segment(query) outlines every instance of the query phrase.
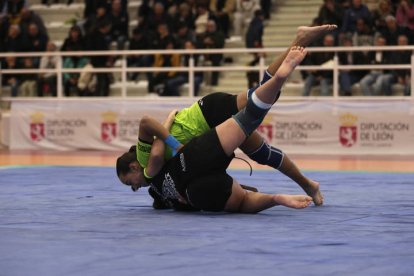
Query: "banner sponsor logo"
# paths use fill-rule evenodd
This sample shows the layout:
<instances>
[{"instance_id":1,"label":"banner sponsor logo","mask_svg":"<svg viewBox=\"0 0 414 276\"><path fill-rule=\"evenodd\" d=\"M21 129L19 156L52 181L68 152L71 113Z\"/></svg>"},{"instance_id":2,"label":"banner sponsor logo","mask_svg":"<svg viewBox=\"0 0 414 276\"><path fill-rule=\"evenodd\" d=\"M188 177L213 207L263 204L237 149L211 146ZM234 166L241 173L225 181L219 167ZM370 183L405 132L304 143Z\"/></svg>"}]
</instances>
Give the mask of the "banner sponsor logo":
<instances>
[{"instance_id":1,"label":"banner sponsor logo","mask_svg":"<svg viewBox=\"0 0 414 276\"><path fill-rule=\"evenodd\" d=\"M37 112L30 115L30 136L31 140L35 142L39 142L45 138L45 131L44 114L40 112Z\"/></svg>"},{"instance_id":2,"label":"banner sponsor logo","mask_svg":"<svg viewBox=\"0 0 414 276\"><path fill-rule=\"evenodd\" d=\"M117 122L118 114L114 112L110 111L101 114L102 118L101 129L101 137L102 141L109 143L115 140L117 136Z\"/></svg>"},{"instance_id":3,"label":"banner sponsor logo","mask_svg":"<svg viewBox=\"0 0 414 276\"><path fill-rule=\"evenodd\" d=\"M357 128L356 123L358 119L358 117L353 114L349 113L345 113L339 117L341 124L339 128L339 140L342 146L347 147L351 147L355 145L357 141Z\"/></svg>"},{"instance_id":4,"label":"banner sponsor logo","mask_svg":"<svg viewBox=\"0 0 414 276\"><path fill-rule=\"evenodd\" d=\"M275 138L279 144L290 145L305 145L314 140L315 135L323 131L323 123L312 120L296 120L292 121L277 121L275 125L276 132L275 134Z\"/></svg>"}]
</instances>

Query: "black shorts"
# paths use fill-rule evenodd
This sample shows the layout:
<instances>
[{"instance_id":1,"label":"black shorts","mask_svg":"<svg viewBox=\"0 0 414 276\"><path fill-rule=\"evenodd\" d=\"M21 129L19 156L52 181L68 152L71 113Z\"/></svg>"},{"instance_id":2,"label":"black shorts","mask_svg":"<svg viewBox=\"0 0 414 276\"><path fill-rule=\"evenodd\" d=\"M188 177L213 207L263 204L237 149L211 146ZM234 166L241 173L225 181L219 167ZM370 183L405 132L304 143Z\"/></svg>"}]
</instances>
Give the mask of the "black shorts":
<instances>
[{"instance_id":1,"label":"black shorts","mask_svg":"<svg viewBox=\"0 0 414 276\"><path fill-rule=\"evenodd\" d=\"M218 93L213 93L206 96L199 100L198 103L206 121L211 129L217 126L229 118L230 118L238 112L237 103L237 95L230 94L221 92L216 92Z\"/></svg>"},{"instance_id":2,"label":"black shorts","mask_svg":"<svg viewBox=\"0 0 414 276\"><path fill-rule=\"evenodd\" d=\"M222 147L215 129L211 129L202 135L194 138L187 144L183 148L175 158L180 158L181 167L185 168L185 172L182 172L182 180L186 185L186 194L187 198L192 205L197 208L208 211L222 211L227 201L231 194L233 179L225 172L235 154L227 156Z\"/></svg>"}]
</instances>

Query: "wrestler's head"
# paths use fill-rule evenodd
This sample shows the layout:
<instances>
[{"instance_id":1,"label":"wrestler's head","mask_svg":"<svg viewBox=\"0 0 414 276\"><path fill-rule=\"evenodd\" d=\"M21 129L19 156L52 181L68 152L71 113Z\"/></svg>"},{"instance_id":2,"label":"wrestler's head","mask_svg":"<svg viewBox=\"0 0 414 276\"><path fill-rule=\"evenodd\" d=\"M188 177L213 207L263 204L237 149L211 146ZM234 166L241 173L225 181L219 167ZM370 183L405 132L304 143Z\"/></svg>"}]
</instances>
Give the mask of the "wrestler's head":
<instances>
[{"instance_id":1,"label":"wrestler's head","mask_svg":"<svg viewBox=\"0 0 414 276\"><path fill-rule=\"evenodd\" d=\"M141 187L145 187L149 185L145 180L143 173L143 169L140 165L136 158L135 147L134 145L130 150L119 157L116 164L117 175L121 182L126 185L131 187L132 191L137 191Z\"/></svg>"}]
</instances>

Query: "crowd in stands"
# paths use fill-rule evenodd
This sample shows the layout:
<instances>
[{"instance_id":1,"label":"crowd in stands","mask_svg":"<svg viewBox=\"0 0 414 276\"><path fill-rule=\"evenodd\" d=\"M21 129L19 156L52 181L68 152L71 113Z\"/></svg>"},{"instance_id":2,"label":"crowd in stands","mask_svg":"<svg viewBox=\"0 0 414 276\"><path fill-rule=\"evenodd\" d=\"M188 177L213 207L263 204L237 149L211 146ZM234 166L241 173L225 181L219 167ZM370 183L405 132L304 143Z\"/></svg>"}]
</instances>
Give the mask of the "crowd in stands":
<instances>
[{"instance_id":1,"label":"crowd in stands","mask_svg":"<svg viewBox=\"0 0 414 276\"><path fill-rule=\"evenodd\" d=\"M412 45L414 41L414 5L411 0L399 0L395 1L385 0L379 0L376 6L370 8L360 0L343 1L337 0L324 0L317 16L312 24L337 24L339 29L333 34L329 34L313 46L330 46L361 46ZM367 96L392 95L393 84L397 83L403 86L404 95L410 95L410 70L405 69L391 70L341 70L339 76L340 94L346 96L352 96L352 85L359 83L362 94ZM393 51L341 52L338 55L340 65L390 64L410 64L412 51ZM304 97L310 95L311 87L320 84L320 95L332 95L330 87L333 81L332 71L308 71L303 73L305 83L303 93ZM311 53L303 63L307 65L328 65L332 60L334 53Z\"/></svg>"},{"instance_id":2,"label":"crowd in stands","mask_svg":"<svg viewBox=\"0 0 414 276\"><path fill-rule=\"evenodd\" d=\"M128 11L128 0L85 0L83 19L71 27L65 40L60 48L49 39L48 33L42 18L30 8L26 0L0 0L0 52L29 52L107 50L115 48L119 50L176 49L212 49L225 47L226 39L232 36L243 36L247 48L258 48L263 47L262 39L265 20L270 18L272 0L142 0L136 12L138 22L132 26ZM339 27L335 33L328 35L312 46L399 45L408 45L413 43L414 33L414 4L409 0L401 0L395 1L381 0L375 9L370 9L359 0L324 0L314 24L337 24ZM63 68L80 68L82 73L63 73L63 87L65 96L108 96L113 78L112 73L101 73L91 74L89 68L109 68L115 66L118 56L67 56L62 60ZM359 82L364 95L392 94L392 84L399 83L404 86L406 96L410 94L410 70L376 70L372 71L353 70L340 72L340 87L342 95L352 95L352 84ZM3 74L2 85L11 87L12 96L56 96L57 77L55 73L44 73L40 74ZM147 72L143 74L148 83L148 92L155 92L163 96L180 96L180 87L188 81L188 72ZM341 53L339 57L341 64L409 64L411 52L394 52L384 51L379 53L373 52L357 52ZM127 64L129 68L154 66L161 67L188 66L190 55L136 55L127 57ZM1 68L7 69L20 68L28 69L33 68L49 69L56 68L58 61L54 56L41 58L21 58L9 57L2 60ZM312 86L321 84L321 95L331 95L332 71L303 72L304 82L304 96L310 95ZM222 54L193 55L195 65L220 66L225 60ZM334 53L311 53L304 62L308 65L323 65L331 61ZM194 91L197 96L202 82L207 82L202 72L197 72L194 76ZM208 78L208 85L218 85L220 74L217 70ZM47 5L58 3L72 4L71 0L42 0L42 4ZM129 81L137 81L142 73L130 72L127 76ZM257 74L249 74L249 85L253 85L257 80ZM260 55L254 55L251 65L257 65Z\"/></svg>"}]
</instances>

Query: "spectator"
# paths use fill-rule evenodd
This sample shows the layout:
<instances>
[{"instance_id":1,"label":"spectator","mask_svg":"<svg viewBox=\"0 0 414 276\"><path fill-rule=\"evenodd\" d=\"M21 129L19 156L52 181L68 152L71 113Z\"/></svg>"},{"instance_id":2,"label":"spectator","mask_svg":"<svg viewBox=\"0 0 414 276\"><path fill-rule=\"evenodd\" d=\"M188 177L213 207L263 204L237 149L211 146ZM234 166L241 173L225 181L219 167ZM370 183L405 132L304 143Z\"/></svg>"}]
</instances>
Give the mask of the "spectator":
<instances>
[{"instance_id":1,"label":"spectator","mask_svg":"<svg viewBox=\"0 0 414 276\"><path fill-rule=\"evenodd\" d=\"M394 16L390 15L386 17L386 27L381 34L383 35L387 42L387 45L397 45L397 41L399 36L402 35L406 35L408 31L404 28L397 25L397 22Z\"/></svg>"},{"instance_id":2,"label":"spectator","mask_svg":"<svg viewBox=\"0 0 414 276\"><path fill-rule=\"evenodd\" d=\"M270 19L270 16L272 8L272 0L260 0L261 10L264 12L264 16L266 20Z\"/></svg>"},{"instance_id":3,"label":"spectator","mask_svg":"<svg viewBox=\"0 0 414 276\"><path fill-rule=\"evenodd\" d=\"M22 74L21 81L21 83L19 87L20 93L21 96L28 97L32 97L36 95L37 95L37 74L33 73L25 73L27 74ZM29 57L25 57L24 59L23 57L23 68L21 69L36 69L33 58Z\"/></svg>"},{"instance_id":4,"label":"spectator","mask_svg":"<svg viewBox=\"0 0 414 276\"><path fill-rule=\"evenodd\" d=\"M102 20L107 22L110 20L109 17L106 3L102 3L97 6L97 7L94 14L92 14L88 17L83 25L84 33L87 35L92 33L96 31L98 27L97 26L101 24Z\"/></svg>"},{"instance_id":5,"label":"spectator","mask_svg":"<svg viewBox=\"0 0 414 276\"><path fill-rule=\"evenodd\" d=\"M78 84L80 76L80 72L78 73L64 73L63 76L64 93L66 97L68 97L74 94L78 96L91 96L94 91L82 90L78 88ZM88 59L84 57L78 56L69 56L64 58L63 65L63 69L85 68L88 63ZM67 48L68 52L71 48Z\"/></svg>"},{"instance_id":6,"label":"spectator","mask_svg":"<svg viewBox=\"0 0 414 276\"><path fill-rule=\"evenodd\" d=\"M229 36L229 33L230 23L233 22L233 16L235 8L235 0L210 0L210 11L212 16L215 20L216 21L217 29L223 33L226 38L230 37Z\"/></svg>"},{"instance_id":7,"label":"spectator","mask_svg":"<svg viewBox=\"0 0 414 276\"><path fill-rule=\"evenodd\" d=\"M193 13L189 4L185 2L184 2L179 5L178 12L175 16L174 19L174 31L178 31L178 29L182 26L186 26L190 30L194 30L195 26L195 17Z\"/></svg>"},{"instance_id":8,"label":"spectator","mask_svg":"<svg viewBox=\"0 0 414 276\"><path fill-rule=\"evenodd\" d=\"M414 5L411 0L401 0L397 6L396 15L397 24L402 27L407 29L409 33L408 37L412 38L411 39L410 43L414 43Z\"/></svg>"},{"instance_id":9,"label":"spectator","mask_svg":"<svg viewBox=\"0 0 414 276\"><path fill-rule=\"evenodd\" d=\"M99 7L103 7L107 10L109 9L110 5L110 1L108 0L84 0L85 4L84 13L84 19L88 19L91 17L89 16L95 15L98 8Z\"/></svg>"},{"instance_id":10,"label":"spectator","mask_svg":"<svg viewBox=\"0 0 414 276\"><path fill-rule=\"evenodd\" d=\"M177 44L177 48L182 49L186 48L185 47L185 45L188 40L195 41L196 39L196 37L194 31L188 27L189 26L184 23L181 23L178 27L175 36L175 40Z\"/></svg>"},{"instance_id":11,"label":"spectator","mask_svg":"<svg viewBox=\"0 0 414 276\"><path fill-rule=\"evenodd\" d=\"M3 74L2 77L2 85L7 87L8 85L11 89L11 96L13 97L17 97L22 75L20 74ZM3 69L19 69L18 61L16 57L12 56L10 56L5 58Z\"/></svg>"},{"instance_id":12,"label":"spectator","mask_svg":"<svg viewBox=\"0 0 414 276\"><path fill-rule=\"evenodd\" d=\"M99 22L97 28L94 32L87 36L86 40L87 42L87 49L93 51L109 51L109 43L107 37L111 29L111 25L109 21L105 20ZM104 72L106 73L96 73L97 80L96 91L96 96L108 96L111 76L110 73ZM113 58L106 56L90 56L91 65L95 68L105 68L112 67L113 63Z\"/></svg>"},{"instance_id":13,"label":"spectator","mask_svg":"<svg viewBox=\"0 0 414 276\"><path fill-rule=\"evenodd\" d=\"M254 16L255 11L260 9L260 5L259 0L237 0L236 3L236 7L234 15L233 25L234 31L234 35L239 36L243 35L244 33L243 29L244 30L248 26L249 26L251 21Z\"/></svg>"},{"instance_id":14,"label":"spectator","mask_svg":"<svg viewBox=\"0 0 414 276\"><path fill-rule=\"evenodd\" d=\"M261 10L257 10L255 11L255 15L254 17L250 23L247 31L245 41L247 49L248 48L259 48L263 47L263 41L262 41L264 29L264 25L263 23L264 19L264 15L262 11Z\"/></svg>"},{"instance_id":15,"label":"spectator","mask_svg":"<svg viewBox=\"0 0 414 276\"><path fill-rule=\"evenodd\" d=\"M168 81L169 80L177 75L177 72L173 71L168 72L155 72L154 74L152 86L154 88L158 95L163 96L180 96L172 94L176 91L166 91L165 86ZM153 66L156 67L180 67L180 54L155 54L155 60ZM171 50L175 48L173 40L169 40L164 42L164 49Z\"/></svg>"},{"instance_id":16,"label":"spectator","mask_svg":"<svg viewBox=\"0 0 414 276\"><path fill-rule=\"evenodd\" d=\"M366 75L361 79L360 84L363 95L368 96L379 95L383 92L389 94L390 92L385 90L388 88L383 86L383 77L381 77L385 74L389 74L387 70L373 69ZM371 64L390 64L390 53L386 51L380 51L372 52L371 50L369 60ZM386 39L382 36L378 36L375 42L375 46L386 46Z\"/></svg>"},{"instance_id":17,"label":"spectator","mask_svg":"<svg viewBox=\"0 0 414 276\"><path fill-rule=\"evenodd\" d=\"M207 28L207 24L210 18L210 13L208 9L208 6L201 4L197 4L197 13L195 21L195 31L197 36L201 36L202 35L206 32Z\"/></svg>"},{"instance_id":18,"label":"spectator","mask_svg":"<svg viewBox=\"0 0 414 276\"><path fill-rule=\"evenodd\" d=\"M339 30L341 28L344 15L344 11L343 7L334 0L324 0L324 4L320 7L318 15L318 21L322 24L333 24L337 25Z\"/></svg>"},{"instance_id":19,"label":"spectator","mask_svg":"<svg viewBox=\"0 0 414 276\"><path fill-rule=\"evenodd\" d=\"M47 44L48 40L48 37L40 32L38 25L35 23L30 23L28 27L28 31L27 40L28 44L26 45L25 46L25 50L29 52L44 52L46 49Z\"/></svg>"},{"instance_id":20,"label":"spectator","mask_svg":"<svg viewBox=\"0 0 414 276\"><path fill-rule=\"evenodd\" d=\"M189 82L189 72L177 72L175 76L168 79L166 83L165 91L171 96L180 96L179 90L182 85ZM194 97L199 95L200 86L203 80L203 72L194 72ZM181 66L188 67L189 65L189 60L191 56L194 60L194 66L197 66L198 64L199 55L185 55L181 57ZM195 43L191 40L187 40L184 44L184 48L190 50L195 49Z\"/></svg>"},{"instance_id":21,"label":"spectator","mask_svg":"<svg viewBox=\"0 0 414 276\"><path fill-rule=\"evenodd\" d=\"M364 19L365 22L370 25L371 24L372 17L371 13L366 5L362 4L362 0L352 0L352 4L345 12L345 13L342 26L341 33L345 35L348 33L353 34L356 30L356 25L357 19Z\"/></svg>"},{"instance_id":22,"label":"spectator","mask_svg":"<svg viewBox=\"0 0 414 276\"><path fill-rule=\"evenodd\" d=\"M379 32L383 32L386 27L386 25L385 18L388 16L393 14L393 11L391 3L387 0L381 0L378 4L378 8L376 9L372 12L373 18L373 27L375 31Z\"/></svg>"},{"instance_id":23,"label":"spectator","mask_svg":"<svg viewBox=\"0 0 414 276\"><path fill-rule=\"evenodd\" d=\"M21 34L19 25L15 24L11 25L10 25L8 30L8 34L4 41L3 46L4 47L3 51L6 52L19 52L23 51L23 47L24 43L23 42L23 38Z\"/></svg>"},{"instance_id":24,"label":"spectator","mask_svg":"<svg viewBox=\"0 0 414 276\"><path fill-rule=\"evenodd\" d=\"M353 84L358 83L368 72L365 70L340 70L339 76L340 94L346 96L351 96L352 94L351 88ZM368 64L368 56L361 52L357 51L351 52L339 52L338 55L339 63L342 65L353 65ZM342 46L347 47L353 47L353 40L349 37L345 37Z\"/></svg>"},{"instance_id":25,"label":"spectator","mask_svg":"<svg viewBox=\"0 0 414 276\"><path fill-rule=\"evenodd\" d=\"M37 96L42 97L48 95L52 96L56 96L57 76L56 72L51 73L40 73L38 77ZM39 69L56 69L59 58L58 56L43 56L40 61ZM47 52L55 52L57 49L56 45L50 40L47 44Z\"/></svg>"},{"instance_id":26,"label":"spectator","mask_svg":"<svg viewBox=\"0 0 414 276\"><path fill-rule=\"evenodd\" d=\"M111 41L115 41L117 44L117 49L120 50L124 49L125 42L128 40L129 26L129 17L127 12L122 9L122 5L121 0L112 0L111 11L109 17L112 23L111 34Z\"/></svg>"},{"instance_id":27,"label":"spectator","mask_svg":"<svg viewBox=\"0 0 414 276\"><path fill-rule=\"evenodd\" d=\"M143 26L140 25L134 29L132 35L131 39L129 41L129 50L146 50L151 49L152 41L152 36L145 32L145 30ZM127 61L128 63L128 67L150 67L153 63L153 57L150 55L133 55L128 57ZM152 72L147 72L146 74L148 82L148 91L151 92L153 88L149 86L152 85ZM128 74L129 80L138 80L139 72L132 72Z\"/></svg>"},{"instance_id":28,"label":"spectator","mask_svg":"<svg viewBox=\"0 0 414 276\"><path fill-rule=\"evenodd\" d=\"M167 24L163 22L158 25L156 31L157 29L156 38L154 42L153 41L154 48L158 49L163 48L167 45L167 42L174 41L174 37L170 31Z\"/></svg>"},{"instance_id":29,"label":"spectator","mask_svg":"<svg viewBox=\"0 0 414 276\"><path fill-rule=\"evenodd\" d=\"M201 48L208 49L220 49L224 47L225 43L225 39L224 34L216 29L216 24L214 20L209 20L207 26L206 32L201 36ZM221 62L223 58L223 54L204 54L204 60L211 62L212 66L220 66ZM219 76L219 72L213 71L211 75L211 85L216 86L218 83Z\"/></svg>"},{"instance_id":30,"label":"spectator","mask_svg":"<svg viewBox=\"0 0 414 276\"><path fill-rule=\"evenodd\" d=\"M40 35L47 38L48 40L48 33L43 20L42 19L38 14L26 7L24 7L21 12L20 29L21 27L22 35L24 36L28 36L29 34L29 30L30 24L35 23L37 26L39 30Z\"/></svg>"},{"instance_id":31,"label":"spectator","mask_svg":"<svg viewBox=\"0 0 414 276\"><path fill-rule=\"evenodd\" d=\"M373 45L374 43L374 32L370 26L366 23L364 19L357 19L356 26L356 31L353 35L353 45L358 46L364 46Z\"/></svg>"},{"instance_id":32,"label":"spectator","mask_svg":"<svg viewBox=\"0 0 414 276\"><path fill-rule=\"evenodd\" d=\"M80 51L85 50L86 45L85 44L85 40L84 38L80 27L76 25L74 25L70 28L67 39L66 37L60 51Z\"/></svg>"},{"instance_id":33,"label":"spectator","mask_svg":"<svg viewBox=\"0 0 414 276\"><path fill-rule=\"evenodd\" d=\"M321 96L328 96L333 77L332 70L313 70L307 72L308 74L305 80L303 96L309 96L312 88L315 84L319 83L321 87ZM332 60L334 56L334 52L316 52L308 55L308 61L309 65L323 65L328 63ZM329 34L324 36L323 42L323 46L327 47L331 47L335 46L335 39L333 35Z\"/></svg>"},{"instance_id":34,"label":"spectator","mask_svg":"<svg viewBox=\"0 0 414 276\"><path fill-rule=\"evenodd\" d=\"M165 24L168 28L169 27L173 26L173 22L174 22L170 15L167 13L163 3L159 2L155 2L154 7L153 9L150 9L149 13L144 15L143 16L142 25L143 23L146 28L146 29L152 31L156 31L158 26L161 24ZM173 30L168 30L171 31Z\"/></svg>"},{"instance_id":35,"label":"spectator","mask_svg":"<svg viewBox=\"0 0 414 276\"><path fill-rule=\"evenodd\" d=\"M39 29L36 23L30 23L29 26L28 33L27 37L24 38L23 50L27 52L42 52L46 51L46 48L48 40L47 36L44 35L39 32ZM33 64L34 68L39 66L40 58L36 57L32 59Z\"/></svg>"},{"instance_id":36,"label":"spectator","mask_svg":"<svg viewBox=\"0 0 414 276\"><path fill-rule=\"evenodd\" d=\"M384 79L384 83L383 86L387 87L384 92L392 92L391 85L393 83L398 83L404 87L404 95L409 97L410 93L410 87L411 81L410 70L405 69L403 70L392 70L392 75L391 79ZM401 50L399 51L395 51L391 52L391 64L411 64L411 58L412 52L408 50L408 51ZM409 41L406 35L400 35L398 38L398 46L405 46L409 45Z\"/></svg>"}]
</instances>

